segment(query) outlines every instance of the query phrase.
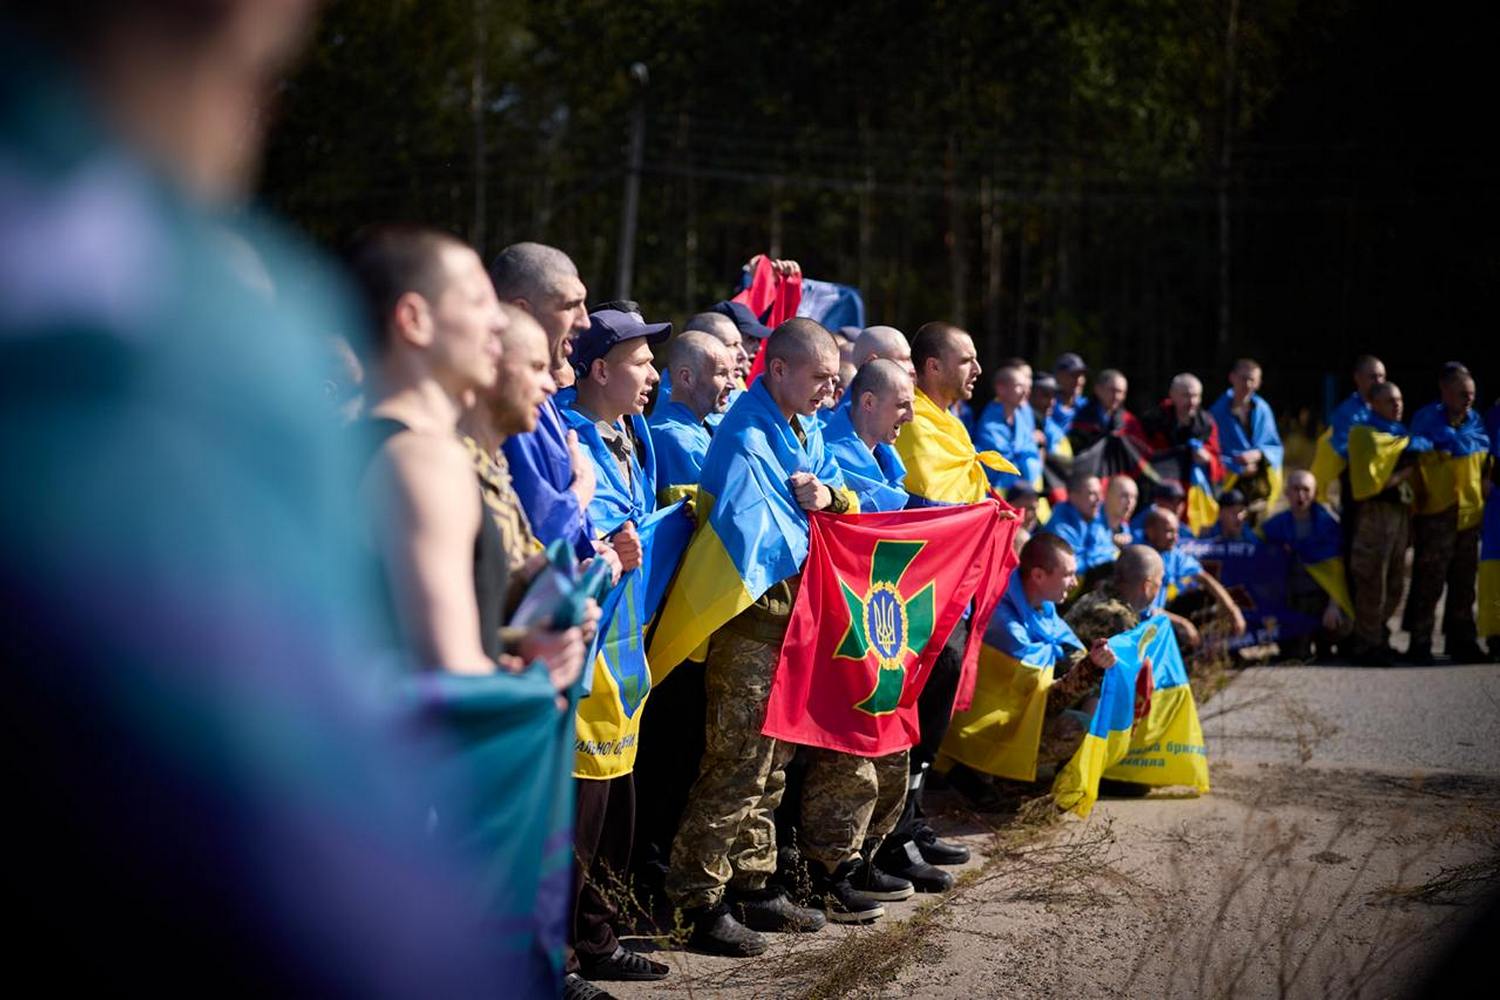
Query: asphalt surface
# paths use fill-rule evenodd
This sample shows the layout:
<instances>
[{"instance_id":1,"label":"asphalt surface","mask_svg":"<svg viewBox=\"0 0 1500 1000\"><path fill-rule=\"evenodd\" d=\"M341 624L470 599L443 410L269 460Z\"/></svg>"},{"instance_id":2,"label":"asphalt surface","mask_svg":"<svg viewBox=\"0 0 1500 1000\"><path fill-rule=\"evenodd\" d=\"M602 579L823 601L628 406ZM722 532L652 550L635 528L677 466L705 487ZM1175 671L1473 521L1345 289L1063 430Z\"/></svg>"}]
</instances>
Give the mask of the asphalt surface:
<instances>
[{"instance_id":1,"label":"asphalt surface","mask_svg":"<svg viewBox=\"0 0 1500 1000\"><path fill-rule=\"evenodd\" d=\"M1295 667L1277 666L1247 669L1204 707L1201 716L1212 759L1410 772L1447 772L1500 775L1500 665L1414 668Z\"/></svg>"}]
</instances>

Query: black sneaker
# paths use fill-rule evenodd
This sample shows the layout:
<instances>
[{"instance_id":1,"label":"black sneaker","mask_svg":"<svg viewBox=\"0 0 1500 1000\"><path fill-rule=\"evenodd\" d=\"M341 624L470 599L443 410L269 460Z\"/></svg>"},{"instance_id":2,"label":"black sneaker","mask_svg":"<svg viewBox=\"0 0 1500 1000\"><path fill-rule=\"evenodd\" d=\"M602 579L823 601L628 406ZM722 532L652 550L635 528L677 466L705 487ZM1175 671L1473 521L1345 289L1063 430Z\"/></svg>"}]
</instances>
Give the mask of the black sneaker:
<instances>
[{"instance_id":1,"label":"black sneaker","mask_svg":"<svg viewBox=\"0 0 1500 1000\"><path fill-rule=\"evenodd\" d=\"M616 1000L613 995L594 985L577 973L570 973L565 976L563 1000Z\"/></svg>"},{"instance_id":2,"label":"black sneaker","mask_svg":"<svg viewBox=\"0 0 1500 1000\"><path fill-rule=\"evenodd\" d=\"M1432 652L1430 643L1417 643L1413 642L1408 648L1406 652L1399 654L1396 658L1397 662L1418 666L1432 666L1438 663Z\"/></svg>"},{"instance_id":3,"label":"black sneaker","mask_svg":"<svg viewBox=\"0 0 1500 1000\"><path fill-rule=\"evenodd\" d=\"M913 832L913 837L922 857L928 864L949 866L967 863L970 859L970 850L962 845L940 839L930 827L921 822Z\"/></svg>"},{"instance_id":4,"label":"black sneaker","mask_svg":"<svg viewBox=\"0 0 1500 1000\"><path fill-rule=\"evenodd\" d=\"M814 873L814 891L820 900L829 921L845 924L869 924L885 914L884 907L876 900L855 889L849 878L856 863L847 861L831 874L816 869Z\"/></svg>"},{"instance_id":5,"label":"black sneaker","mask_svg":"<svg viewBox=\"0 0 1500 1000\"><path fill-rule=\"evenodd\" d=\"M1445 644L1445 653L1453 664L1477 664L1486 662L1488 658L1486 651L1480 647L1477 641L1471 640L1465 642L1456 642L1450 641Z\"/></svg>"},{"instance_id":6,"label":"black sneaker","mask_svg":"<svg viewBox=\"0 0 1500 1000\"><path fill-rule=\"evenodd\" d=\"M617 945L613 954L603 958L578 955L582 975L587 979L595 981L653 981L663 979L669 974L670 968L665 964L650 959L639 953Z\"/></svg>"},{"instance_id":7,"label":"black sneaker","mask_svg":"<svg viewBox=\"0 0 1500 1000\"><path fill-rule=\"evenodd\" d=\"M898 901L910 898L916 891L911 881L892 875L883 871L873 862L860 859L854 862L854 867L849 876L850 885L859 893L876 901Z\"/></svg>"},{"instance_id":8,"label":"black sneaker","mask_svg":"<svg viewBox=\"0 0 1500 1000\"><path fill-rule=\"evenodd\" d=\"M752 957L764 953L769 945L764 937L740 923L730 912L727 906L721 905L712 908L683 914L692 927L688 947L712 954L733 957Z\"/></svg>"},{"instance_id":9,"label":"black sneaker","mask_svg":"<svg viewBox=\"0 0 1500 1000\"><path fill-rule=\"evenodd\" d=\"M919 845L907 839L899 844L892 843L883 848L877 860L880 867L884 872L910 882L917 892L938 893L947 891L952 888L954 880L951 874L927 862L920 851Z\"/></svg>"},{"instance_id":10,"label":"black sneaker","mask_svg":"<svg viewBox=\"0 0 1500 1000\"><path fill-rule=\"evenodd\" d=\"M738 920L753 931L770 932L814 932L822 929L826 923L824 915L816 910L798 906L776 888L758 890L743 890L731 893L731 908Z\"/></svg>"}]
</instances>

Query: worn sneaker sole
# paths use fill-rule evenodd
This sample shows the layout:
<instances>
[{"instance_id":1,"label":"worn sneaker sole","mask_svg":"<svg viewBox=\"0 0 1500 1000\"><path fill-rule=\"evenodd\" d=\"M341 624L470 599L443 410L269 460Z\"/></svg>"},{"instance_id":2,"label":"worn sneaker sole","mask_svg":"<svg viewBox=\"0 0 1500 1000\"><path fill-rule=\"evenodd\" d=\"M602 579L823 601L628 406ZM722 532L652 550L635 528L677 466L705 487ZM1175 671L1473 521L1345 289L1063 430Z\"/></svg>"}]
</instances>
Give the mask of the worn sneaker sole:
<instances>
[{"instance_id":1,"label":"worn sneaker sole","mask_svg":"<svg viewBox=\"0 0 1500 1000\"><path fill-rule=\"evenodd\" d=\"M885 915L885 908L881 906L865 911L851 912L833 908L825 908L825 912L829 921L833 923L846 924L865 924L872 923Z\"/></svg>"},{"instance_id":2,"label":"worn sneaker sole","mask_svg":"<svg viewBox=\"0 0 1500 1000\"><path fill-rule=\"evenodd\" d=\"M902 889L886 891L877 891L862 887L858 887L858 892L862 895L874 900L885 902L891 902L905 900L915 895L916 891L914 886L909 885Z\"/></svg>"}]
</instances>

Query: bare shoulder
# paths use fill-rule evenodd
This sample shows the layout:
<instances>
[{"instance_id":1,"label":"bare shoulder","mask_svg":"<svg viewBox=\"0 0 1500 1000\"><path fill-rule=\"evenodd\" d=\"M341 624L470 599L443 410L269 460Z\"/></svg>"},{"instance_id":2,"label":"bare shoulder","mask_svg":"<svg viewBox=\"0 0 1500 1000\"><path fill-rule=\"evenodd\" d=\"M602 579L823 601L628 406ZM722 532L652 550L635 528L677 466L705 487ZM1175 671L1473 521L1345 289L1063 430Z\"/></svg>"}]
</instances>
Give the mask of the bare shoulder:
<instances>
[{"instance_id":1,"label":"bare shoulder","mask_svg":"<svg viewBox=\"0 0 1500 1000\"><path fill-rule=\"evenodd\" d=\"M477 512L478 494L471 458L462 443L453 436L413 431L405 431L390 438L381 448L372 462L363 487L409 508L420 517L424 512L436 518L455 516L463 517L471 511Z\"/></svg>"}]
</instances>

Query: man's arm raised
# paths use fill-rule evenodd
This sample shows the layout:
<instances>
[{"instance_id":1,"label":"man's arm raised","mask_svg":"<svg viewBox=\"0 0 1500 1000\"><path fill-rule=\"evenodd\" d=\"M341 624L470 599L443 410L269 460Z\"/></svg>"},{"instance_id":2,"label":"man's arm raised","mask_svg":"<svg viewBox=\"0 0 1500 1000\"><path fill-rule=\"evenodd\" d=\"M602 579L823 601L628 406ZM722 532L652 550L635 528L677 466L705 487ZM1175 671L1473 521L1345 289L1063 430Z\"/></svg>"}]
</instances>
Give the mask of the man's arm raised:
<instances>
[{"instance_id":1,"label":"man's arm raised","mask_svg":"<svg viewBox=\"0 0 1500 1000\"><path fill-rule=\"evenodd\" d=\"M392 438L372 470L372 478L383 487L374 496L388 515L380 539L401 624L421 665L461 674L492 673L496 667L481 646L479 613L473 583L473 553L483 511L474 473L465 449L454 439L408 432Z\"/></svg>"}]
</instances>

